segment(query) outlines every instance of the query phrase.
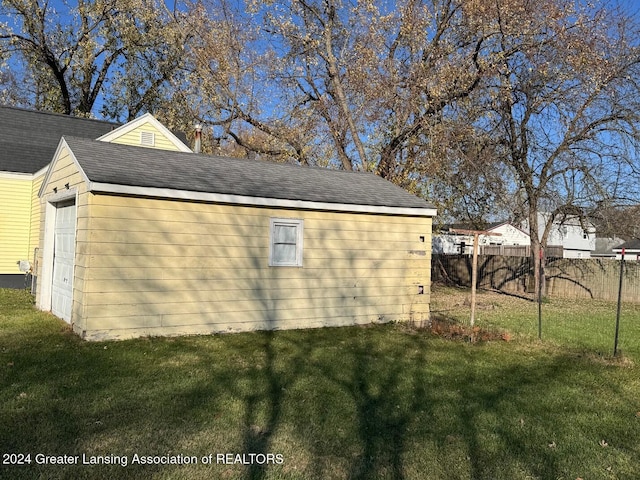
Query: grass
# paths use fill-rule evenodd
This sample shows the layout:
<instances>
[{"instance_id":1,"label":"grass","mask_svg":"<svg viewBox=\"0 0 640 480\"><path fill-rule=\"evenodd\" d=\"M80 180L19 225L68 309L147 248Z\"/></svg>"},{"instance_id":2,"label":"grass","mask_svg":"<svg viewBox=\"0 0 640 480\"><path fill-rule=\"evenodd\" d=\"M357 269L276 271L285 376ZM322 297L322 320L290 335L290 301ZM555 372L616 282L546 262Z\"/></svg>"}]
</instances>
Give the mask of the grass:
<instances>
[{"instance_id":1,"label":"grass","mask_svg":"<svg viewBox=\"0 0 640 480\"><path fill-rule=\"evenodd\" d=\"M542 339L547 343L553 343L560 347L579 349L604 357L613 356L617 303L597 300L545 298L542 305ZM538 303L523 298L487 291L478 291L477 302L476 325L486 329L510 332L513 336L531 341L538 338ZM432 310L449 319L468 325L470 315L469 290L437 286L434 290ZM619 330L618 353L640 362L640 305L627 303L622 305Z\"/></svg>"},{"instance_id":2,"label":"grass","mask_svg":"<svg viewBox=\"0 0 640 480\"><path fill-rule=\"evenodd\" d=\"M632 361L605 361L575 349L560 348L554 343L529 342L524 333L515 340L469 343L446 340L423 331L395 325L175 338L149 338L127 341L94 343L82 342L56 317L33 310L30 297L23 292L0 290L0 453L32 454L30 466L0 466L0 478L127 478L182 479L218 478L243 479L634 479L640 477L640 370ZM35 454L79 456L126 456L129 465L35 465ZM282 463L265 466L215 464L217 453L269 453L282 455ZM197 465L131 465L133 455L181 455L198 457ZM507 307L496 306L486 310L506 317ZM435 292L445 304L456 292ZM200 460L213 453L214 465L206 465Z\"/></svg>"}]
</instances>

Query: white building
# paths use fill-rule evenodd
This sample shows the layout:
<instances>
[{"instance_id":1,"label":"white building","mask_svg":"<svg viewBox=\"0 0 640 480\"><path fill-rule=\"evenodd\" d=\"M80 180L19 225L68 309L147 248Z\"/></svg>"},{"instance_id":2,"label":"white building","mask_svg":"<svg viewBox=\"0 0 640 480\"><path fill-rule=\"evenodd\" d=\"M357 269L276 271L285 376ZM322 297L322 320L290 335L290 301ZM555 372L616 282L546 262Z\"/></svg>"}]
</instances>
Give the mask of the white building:
<instances>
[{"instance_id":1,"label":"white building","mask_svg":"<svg viewBox=\"0 0 640 480\"><path fill-rule=\"evenodd\" d=\"M516 246L525 247L530 245L530 239L528 234L518 227L508 222L497 222L487 226L486 231L496 235L485 234L479 235L479 243L481 251L487 249L486 247L495 247ZM462 229L462 230L471 228L460 224L445 226L440 233L434 233L433 238L433 253L449 255L456 254L472 254L473 245L474 235L454 233L450 230ZM491 254L505 254L503 249L497 248L491 250Z\"/></svg>"},{"instance_id":2,"label":"white building","mask_svg":"<svg viewBox=\"0 0 640 480\"><path fill-rule=\"evenodd\" d=\"M595 250L596 235L594 225L590 222L583 227L578 218L569 218L562 221L556 221L552 226L547 239L547 256L561 256L565 258L591 258L591 250ZM479 235L480 254L516 256L529 256L531 244L528 225L526 221L519 227L508 222L499 222L487 225L486 231L496 235ZM456 229L470 229L470 227L459 224L453 224L445 227L433 235L433 254L440 254L451 255L458 254L469 255L473 253L473 235L454 233ZM545 213L539 213L539 232L541 237L549 214Z\"/></svg>"},{"instance_id":3,"label":"white building","mask_svg":"<svg viewBox=\"0 0 640 480\"><path fill-rule=\"evenodd\" d=\"M550 230L547 240L547 245L561 245L563 248L563 258L590 258L592 250L596 249L596 238L595 227L591 222L581 223L580 219L576 217L569 217L562 220L555 220ZM538 224L539 238L542 237L550 213L539 212L538 215ZM526 220L523 224L523 230L529 232L528 223Z\"/></svg>"}]
</instances>

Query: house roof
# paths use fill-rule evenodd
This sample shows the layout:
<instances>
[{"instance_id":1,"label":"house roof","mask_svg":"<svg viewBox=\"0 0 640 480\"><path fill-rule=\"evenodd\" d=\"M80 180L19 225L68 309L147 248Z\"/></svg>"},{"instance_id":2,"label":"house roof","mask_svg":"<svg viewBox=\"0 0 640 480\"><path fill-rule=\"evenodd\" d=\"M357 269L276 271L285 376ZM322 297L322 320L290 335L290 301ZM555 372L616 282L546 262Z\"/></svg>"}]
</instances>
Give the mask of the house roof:
<instances>
[{"instance_id":1,"label":"house roof","mask_svg":"<svg viewBox=\"0 0 640 480\"><path fill-rule=\"evenodd\" d=\"M339 205L343 204L430 210L434 216L436 207L372 173L350 172L260 161L140 148L73 137L64 137L60 145L66 143L90 185L90 190L140 194L163 194L180 198L175 192L198 192L204 194L215 194L220 198L250 198L273 199ZM183 198L207 198L190 195Z\"/></svg>"},{"instance_id":2,"label":"house roof","mask_svg":"<svg viewBox=\"0 0 640 480\"><path fill-rule=\"evenodd\" d=\"M613 249L622 243L625 240L617 237L612 238L600 237L595 237L595 249L591 251L591 256L615 256Z\"/></svg>"},{"instance_id":3,"label":"house roof","mask_svg":"<svg viewBox=\"0 0 640 480\"><path fill-rule=\"evenodd\" d=\"M20 173L34 173L40 170L50 162L56 150L56 146L63 135L70 135L89 138L96 138L107 133L116 128L119 124L103 121L5 106L0 106L0 171Z\"/></svg>"},{"instance_id":4,"label":"house roof","mask_svg":"<svg viewBox=\"0 0 640 480\"><path fill-rule=\"evenodd\" d=\"M469 223L454 223L441 226L441 232L446 233L450 230L478 230L477 226L475 226ZM489 232L501 226L506 225L510 225L520 231L529 236L529 234L517 226L512 224L507 221L500 221L498 222L486 223L483 230ZM454 235L456 233L450 232Z\"/></svg>"},{"instance_id":5,"label":"house roof","mask_svg":"<svg viewBox=\"0 0 640 480\"><path fill-rule=\"evenodd\" d=\"M625 250L629 250L640 251L640 239L636 238L636 239L631 240L624 243L614 248L613 251L619 252L624 248Z\"/></svg>"}]
</instances>

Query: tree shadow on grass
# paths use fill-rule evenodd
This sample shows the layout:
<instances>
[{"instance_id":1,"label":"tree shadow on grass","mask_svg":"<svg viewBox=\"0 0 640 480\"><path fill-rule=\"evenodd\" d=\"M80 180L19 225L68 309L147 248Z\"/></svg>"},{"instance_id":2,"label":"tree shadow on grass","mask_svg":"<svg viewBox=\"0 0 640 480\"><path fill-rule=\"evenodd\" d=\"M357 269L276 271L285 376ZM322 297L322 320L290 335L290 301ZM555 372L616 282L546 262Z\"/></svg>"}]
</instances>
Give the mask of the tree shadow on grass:
<instances>
[{"instance_id":1,"label":"tree shadow on grass","mask_svg":"<svg viewBox=\"0 0 640 480\"><path fill-rule=\"evenodd\" d=\"M156 465L135 468L107 467L45 466L13 471L16 478L102 478L106 475L117 478L204 478L223 477L248 479L289 478L384 478L398 480L421 478L555 478L581 472L567 470L566 446L578 409L599 408L592 400L582 400L594 380L581 374L586 364L570 354L525 357L505 345L501 348L435 339L425 333L391 326L327 329L304 332L273 332L177 339L146 339L127 342L89 344L67 334L40 337L2 354L14 364L2 376L4 403L0 435L3 451L27 451L51 454L190 454L198 456L222 450L257 454L278 453L285 443L292 446L283 465L248 465L187 468ZM612 389L617 384L600 377L598 388ZM607 435L624 437L618 426L610 426ZM566 399L559 399L559 390L571 383Z\"/></svg>"},{"instance_id":2,"label":"tree shadow on grass","mask_svg":"<svg viewBox=\"0 0 640 480\"><path fill-rule=\"evenodd\" d=\"M402 338L402 353L381 351L379 342L364 335L347 353L349 369L337 369L329 363L315 363L318 375L334 395L350 399L348 411L308 415L320 425L332 426L327 418L338 416L344 419L343 427L351 430L351 445L338 439L334 448L315 442L305 443L317 462L311 478L333 477L358 479L371 478L405 479L410 478L525 478L527 474L537 478L555 478L566 473L566 456L561 461L552 444L555 440L562 444L571 434L571 418L561 409L575 407L570 403L557 405L557 389L581 370L580 362L574 358L559 356L540 363L522 362L517 354L511 354L505 365L494 365L481 353L482 347L463 345L440 345L435 353L430 342L418 336ZM437 357L448 358L447 348L459 349L464 361L456 365L446 364ZM344 469L337 469L321 461L328 457L342 461ZM434 469L432 477L417 477L421 468ZM314 431L322 436L331 434L320 427ZM443 419L441 412L449 412L449 419ZM452 464L438 466L441 460Z\"/></svg>"}]
</instances>

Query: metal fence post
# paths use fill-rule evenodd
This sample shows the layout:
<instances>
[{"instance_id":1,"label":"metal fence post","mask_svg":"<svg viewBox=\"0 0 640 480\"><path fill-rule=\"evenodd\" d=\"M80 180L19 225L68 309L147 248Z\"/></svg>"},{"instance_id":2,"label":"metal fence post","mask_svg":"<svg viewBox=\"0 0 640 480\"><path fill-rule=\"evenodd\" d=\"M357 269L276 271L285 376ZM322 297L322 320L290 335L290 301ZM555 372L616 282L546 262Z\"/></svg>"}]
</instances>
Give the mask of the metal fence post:
<instances>
[{"instance_id":1,"label":"metal fence post","mask_svg":"<svg viewBox=\"0 0 640 480\"><path fill-rule=\"evenodd\" d=\"M543 277L543 259L544 251L542 246L540 246L539 260L538 298L538 334L540 341L542 334L542 299Z\"/></svg>"},{"instance_id":2,"label":"metal fence post","mask_svg":"<svg viewBox=\"0 0 640 480\"><path fill-rule=\"evenodd\" d=\"M625 251L624 247L621 252L620 274L619 279L618 300L617 309L615 331L613 356L615 357L617 354L619 334L619 328L621 308L622 298L623 275L624 267L624 263Z\"/></svg>"}]
</instances>

